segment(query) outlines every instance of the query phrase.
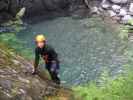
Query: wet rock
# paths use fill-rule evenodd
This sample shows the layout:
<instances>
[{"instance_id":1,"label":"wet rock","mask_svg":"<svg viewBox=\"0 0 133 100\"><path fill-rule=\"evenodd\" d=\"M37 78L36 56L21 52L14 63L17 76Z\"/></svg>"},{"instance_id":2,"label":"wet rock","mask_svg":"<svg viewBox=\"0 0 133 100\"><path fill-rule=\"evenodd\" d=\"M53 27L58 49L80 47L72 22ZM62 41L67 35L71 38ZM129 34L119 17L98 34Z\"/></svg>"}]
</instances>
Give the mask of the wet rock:
<instances>
[{"instance_id":1,"label":"wet rock","mask_svg":"<svg viewBox=\"0 0 133 100\"><path fill-rule=\"evenodd\" d=\"M22 6L26 7L26 14L27 16L31 16L34 17L31 15L35 15L42 14L47 11L55 11L63 9L68 8L70 3L69 4L69 0L26 0L20 5L24 5Z\"/></svg>"},{"instance_id":2,"label":"wet rock","mask_svg":"<svg viewBox=\"0 0 133 100\"><path fill-rule=\"evenodd\" d=\"M112 1L113 3L120 4L124 4L128 2L128 0L109 0Z\"/></svg>"},{"instance_id":3,"label":"wet rock","mask_svg":"<svg viewBox=\"0 0 133 100\"><path fill-rule=\"evenodd\" d=\"M107 4L106 4L102 4L102 8L105 9L107 9L111 6Z\"/></svg>"},{"instance_id":4,"label":"wet rock","mask_svg":"<svg viewBox=\"0 0 133 100\"><path fill-rule=\"evenodd\" d=\"M3 89L10 90L12 87L12 82L9 80L0 80L0 85Z\"/></svg>"}]
</instances>

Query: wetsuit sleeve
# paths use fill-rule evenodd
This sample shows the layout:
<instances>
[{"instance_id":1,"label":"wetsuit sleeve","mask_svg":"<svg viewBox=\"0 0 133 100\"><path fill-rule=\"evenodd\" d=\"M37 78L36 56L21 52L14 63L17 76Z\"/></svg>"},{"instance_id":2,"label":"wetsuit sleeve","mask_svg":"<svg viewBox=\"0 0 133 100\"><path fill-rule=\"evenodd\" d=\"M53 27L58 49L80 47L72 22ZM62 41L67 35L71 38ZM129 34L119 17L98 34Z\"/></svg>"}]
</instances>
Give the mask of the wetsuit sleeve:
<instances>
[{"instance_id":1,"label":"wetsuit sleeve","mask_svg":"<svg viewBox=\"0 0 133 100\"><path fill-rule=\"evenodd\" d=\"M34 68L37 68L39 64L40 56L39 51L36 47L35 52L35 57Z\"/></svg>"}]
</instances>

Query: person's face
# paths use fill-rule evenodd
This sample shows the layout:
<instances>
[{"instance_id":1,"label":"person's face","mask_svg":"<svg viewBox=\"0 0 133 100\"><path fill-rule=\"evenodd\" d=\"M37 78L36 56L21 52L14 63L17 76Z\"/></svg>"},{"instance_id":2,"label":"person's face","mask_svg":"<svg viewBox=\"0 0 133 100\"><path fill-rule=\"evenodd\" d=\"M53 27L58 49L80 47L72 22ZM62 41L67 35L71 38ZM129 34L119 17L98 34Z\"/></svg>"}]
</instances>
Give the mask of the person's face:
<instances>
[{"instance_id":1,"label":"person's face","mask_svg":"<svg viewBox=\"0 0 133 100\"><path fill-rule=\"evenodd\" d=\"M45 46L45 42L43 41L41 42L37 42L37 47L42 48Z\"/></svg>"}]
</instances>

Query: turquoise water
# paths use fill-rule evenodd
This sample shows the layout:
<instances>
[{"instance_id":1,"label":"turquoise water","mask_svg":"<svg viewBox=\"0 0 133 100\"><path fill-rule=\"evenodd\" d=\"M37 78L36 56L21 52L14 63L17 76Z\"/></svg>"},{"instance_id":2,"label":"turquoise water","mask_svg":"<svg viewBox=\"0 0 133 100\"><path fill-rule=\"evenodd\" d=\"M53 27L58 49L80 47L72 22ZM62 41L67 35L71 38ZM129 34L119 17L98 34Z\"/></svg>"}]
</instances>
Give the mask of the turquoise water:
<instances>
[{"instance_id":1,"label":"turquoise water","mask_svg":"<svg viewBox=\"0 0 133 100\"><path fill-rule=\"evenodd\" d=\"M54 19L32 24L25 30L17 34L17 37L21 40L26 42L26 46L34 49L35 45L33 40L36 34L40 33L44 34L47 38L47 43L53 46L57 52L58 52L61 63L60 78L67 84L75 84L75 85L88 82L91 80L96 80L105 69L109 69L108 70L111 76L115 76L117 74L121 73L123 63L124 63L120 48L121 48L122 44L117 36L118 34L114 31L109 28L101 19L96 19L94 18L77 20L70 17L60 17L55 19Z\"/></svg>"}]
</instances>

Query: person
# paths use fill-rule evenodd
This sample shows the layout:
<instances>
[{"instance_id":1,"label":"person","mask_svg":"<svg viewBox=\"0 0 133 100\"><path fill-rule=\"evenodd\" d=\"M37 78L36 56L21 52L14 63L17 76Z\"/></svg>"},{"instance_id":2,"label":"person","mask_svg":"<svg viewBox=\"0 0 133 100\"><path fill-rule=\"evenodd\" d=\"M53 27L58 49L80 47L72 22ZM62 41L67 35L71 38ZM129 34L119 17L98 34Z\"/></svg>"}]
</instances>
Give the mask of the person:
<instances>
[{"instance_id":1,"label":"person","mask_svg":"<svg viewBox=\"0 0 133 100\"><path fill-rule=\"evenodd\" d=\"M46 69L48 70L48 71L51 77L51 78L55 83L60 84L60 80L58 76L59 70L59 63L58 56L55 50L50 46L46 43L46 39L45 36L40 34L41 35L37 35L35 39L36 45L37 46L35 50L35 56L34 67L33 76L35 73L36 75L38 71L37 69L39 64L40 56L45 62Z\"/></svg>"}]
</instances>

